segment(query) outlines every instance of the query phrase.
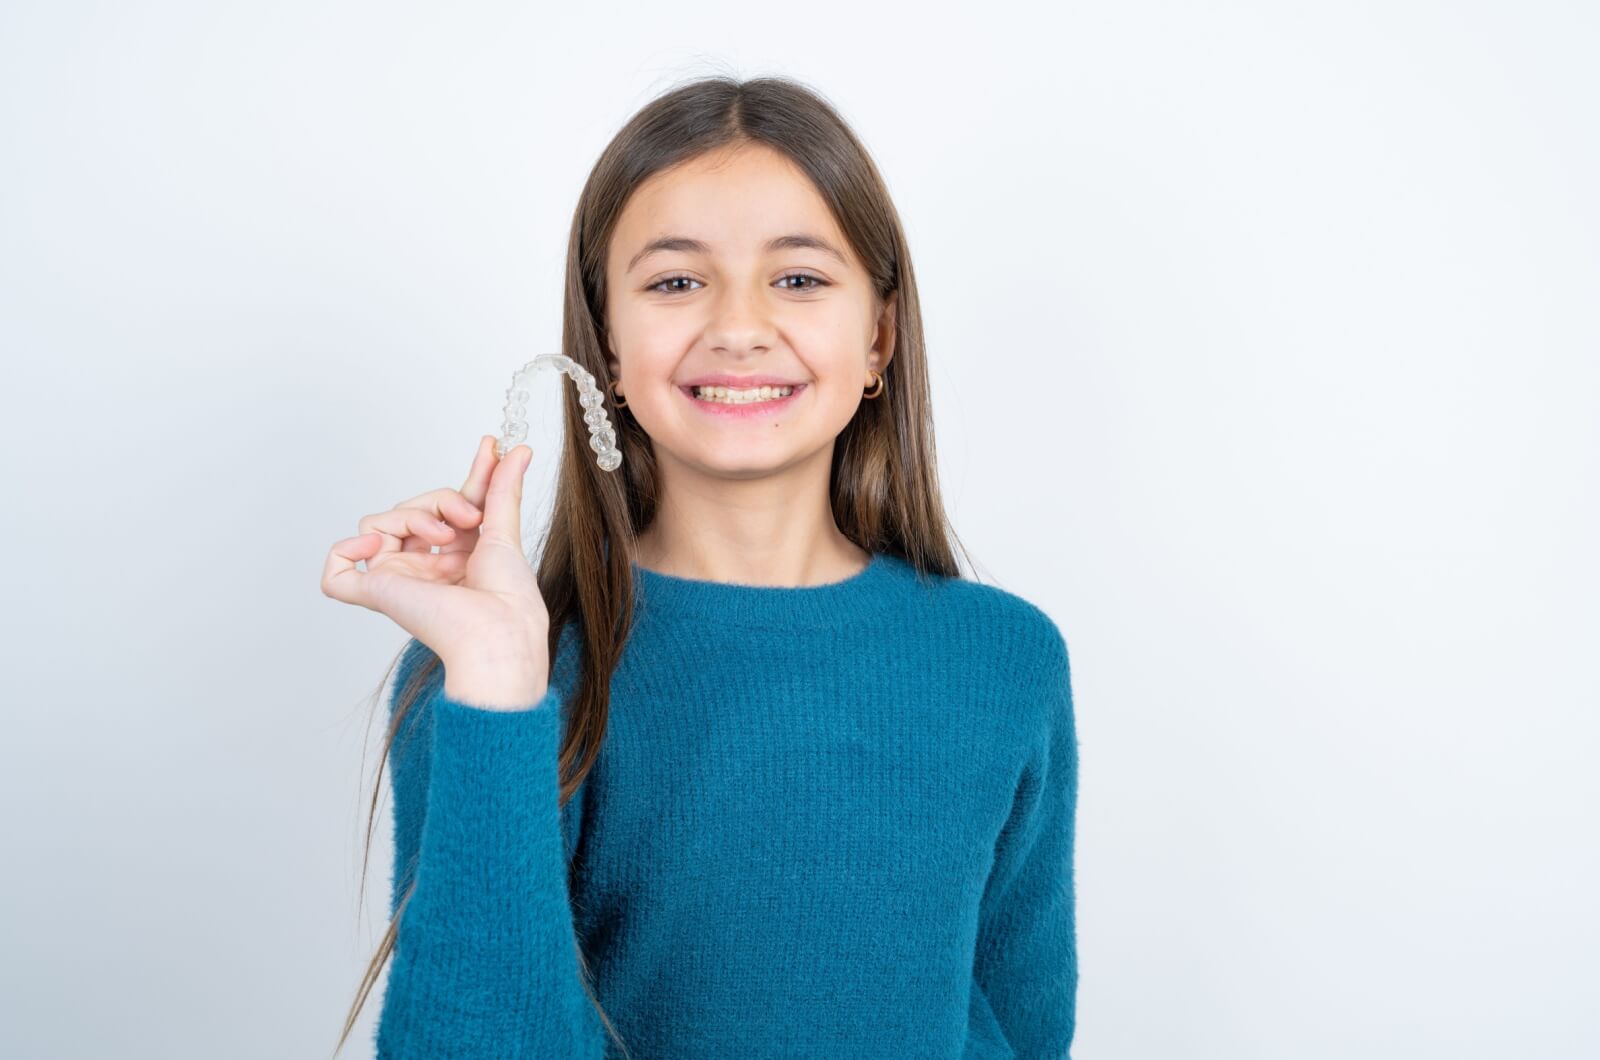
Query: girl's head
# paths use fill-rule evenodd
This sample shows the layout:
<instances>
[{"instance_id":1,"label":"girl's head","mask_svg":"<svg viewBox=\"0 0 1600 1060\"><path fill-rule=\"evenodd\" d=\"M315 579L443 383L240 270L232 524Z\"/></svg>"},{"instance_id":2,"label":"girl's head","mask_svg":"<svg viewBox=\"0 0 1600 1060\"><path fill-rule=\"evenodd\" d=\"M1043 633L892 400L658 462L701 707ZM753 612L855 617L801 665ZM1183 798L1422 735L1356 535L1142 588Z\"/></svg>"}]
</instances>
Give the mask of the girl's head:
<instances>
[{"instance_id":1,"label":"girl's head","mask_svg":"<svg viewBox=\"0 0 1600 1060\"><path fill-rule=\"evenodd\" d=\"M567 416L555 501L537 571L550 619L550 659L563 659L562 641L573 640L575 680L562 682L564 733L559 763L563 807L582 784L599 752L608 721L610 680L632 627L634 543L655 516L664 489L696 479L735 489L742 480L786 475L786 483L824 489L838 530L863 550L896 554L924 574L960 576L938 486L920 311L908 249L891 197L866 150L824 98L790 79L711 77L679 86L649 103L622 128L601 154L581 192L569 236L562 350L627 401L612 414L624 460L616 472L597 467L576 388L562 387ZM696 408L681 388L705 375L772 376L805 384L783 408L753 419L719 420ZM442 665L431 652L396 689L377 784L406 716ZM398 908L346 1020L346 1037L394 945L396 927L414 886L402 864L393 885ZM576 860L568 884L576 893Z\"/></svg>"},{"instance_id":2,"label":"girl's head","mask_svg":"<svg viewBox=\"0 0 1600 1060\"><path fill-rule=\"evenodd\" d=\"M742 135L657 171L633 189L605 241L599 334L610 377L639 428L649 437L664 488L674 476L740 479L764 475L805 476L826 484L832 448L895 353L896 297L888 253L857 250L810 174L782 150ZM761 415L719 415L694 399L692 383L721 380L742 387L766 384L792 386L793 394Z\"/></svg>"},{"instance_id":3,"label":"girl's head","mask_svg":"<svg viewBox=\"0 0 1600 1060\"><path fill-rule=\"evenodd\" d=\"M579 198L569 244L564 352L609 382L627 403L616 415L624 474L588 487L599 476L564 460L560 495L574 499L598 491L589 511L564 510L559 498L550 540L601 516L603 541L624 545L650 525L663 492L691 476L729 480L781 475L814 481L828 493L839 531L865 549L900 551L924 569L955 572L937 489L920 317L908 250L895 207L869 153L823 97L790 79L711 77L680 86L651 102L625 125L599 157ZM759 417L711 417L679 388L707 375L770 376L806 384L783 408ZM586 455L580 404L568 397L568 448L573 457ZM614 570L627 577L622 556Z\"/></svg>"}]
</instances>

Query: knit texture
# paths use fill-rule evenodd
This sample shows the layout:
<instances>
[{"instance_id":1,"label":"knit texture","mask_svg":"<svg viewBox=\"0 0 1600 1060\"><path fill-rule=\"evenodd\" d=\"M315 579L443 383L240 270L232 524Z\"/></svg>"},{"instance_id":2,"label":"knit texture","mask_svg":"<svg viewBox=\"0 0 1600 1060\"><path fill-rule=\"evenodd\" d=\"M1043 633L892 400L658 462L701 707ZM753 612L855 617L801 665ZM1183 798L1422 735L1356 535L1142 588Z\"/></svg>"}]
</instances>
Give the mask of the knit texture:
<instances>
[{"instance_id":1,"label":"knit texture","mask_svg":"<svg viewBox=\"0 0 1600 1060\"><path fill-rule=\"evenodd\" d=\"M417 886L401 917L376 1037L379 1058L620 1057L583 989L577 954L580 938L605 1010L635 1060L791 1057L1066 1058L1074 1035L1077 975L1073 857L1078 753L1066 642L1053 620L1022 597L966 579L919 574L901 557L875 552L863 572L826 586L782 588L683 579L636 566L636 622L612 681L608 731L597 763L569 804L560 807L557 754L578 671L578 638L564 629L546 695L526 710L494 711L445 696L441 669L408 714L390 753L396 841L391 916L413 871ZM414 639L405 647L395 689L432 653ZM569 893L568 864L578 856L578 881Z\"/></svg>"}]
</instances>

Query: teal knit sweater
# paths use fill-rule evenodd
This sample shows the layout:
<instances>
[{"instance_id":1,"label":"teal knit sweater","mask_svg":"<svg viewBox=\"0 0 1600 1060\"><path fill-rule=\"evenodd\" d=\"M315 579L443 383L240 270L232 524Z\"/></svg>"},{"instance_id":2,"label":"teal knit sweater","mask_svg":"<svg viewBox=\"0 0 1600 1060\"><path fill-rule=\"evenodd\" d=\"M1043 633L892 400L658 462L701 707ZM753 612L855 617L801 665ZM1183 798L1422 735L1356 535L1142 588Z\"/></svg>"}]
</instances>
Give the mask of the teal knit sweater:
<instances>
[{"instance_id":1,"label":"teal knit sweater","mask_svg":"<svg viewBox=\"0 0 1600 1060\"><path fill-rule=\"evenodd\" d=\"M437 673L407 717L390 752L396 841L391 916L413 869L417 888L402 914L376 1037L379 1058L619 1057L584 990L577 955L579 939L594 971L596 996L636 1060L792 1057L1068 1058L1075 1025L1077 974L1073 861L1078 757L1066 642L1051 618L1018 595L965 579L922 575L900 557L876 552L863 572L826 586L777 588L685 579L637 567L635 625L612 680L608 731L596 766L565 808L558 801L558 745L578 670L577 639L564 629L545 696L526 710L496 711L448 698ZM406 644L395 688L431 653L415 639ZM579 881L569 894L568 865L577 856Z\"/></svg>"}]
</instances>

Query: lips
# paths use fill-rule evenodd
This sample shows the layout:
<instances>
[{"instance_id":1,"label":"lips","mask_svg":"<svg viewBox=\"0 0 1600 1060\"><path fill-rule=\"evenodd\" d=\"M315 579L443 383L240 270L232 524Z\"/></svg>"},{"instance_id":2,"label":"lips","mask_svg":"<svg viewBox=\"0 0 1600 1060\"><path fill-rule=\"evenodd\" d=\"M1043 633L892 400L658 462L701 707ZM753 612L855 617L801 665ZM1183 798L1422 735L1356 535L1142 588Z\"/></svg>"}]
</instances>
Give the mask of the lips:
<instances>
[{"instance_id":1,"label":"lips","mask_svg":"<svg viewBox=\"0 0 1600 1060\"><path fill-rule=\"evenodd\" d=\"M698 410L711 416L741 418L764 416L783 411L792 405L807 388L807 384L761 384L792 386L792 392L784 397L736 404L706 401L695 397L691 385L677 388L689 399L691 405Z\"/></svg>"}]
</instances>

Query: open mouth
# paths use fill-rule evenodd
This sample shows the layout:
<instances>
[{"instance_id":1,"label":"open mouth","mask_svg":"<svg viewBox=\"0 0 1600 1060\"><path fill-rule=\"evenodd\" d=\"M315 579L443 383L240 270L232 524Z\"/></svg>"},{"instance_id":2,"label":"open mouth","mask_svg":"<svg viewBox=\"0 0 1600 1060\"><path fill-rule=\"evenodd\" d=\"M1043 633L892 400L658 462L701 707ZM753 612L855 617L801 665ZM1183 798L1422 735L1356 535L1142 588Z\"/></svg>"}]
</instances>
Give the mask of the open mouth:
<instances>
[{"instance_id":1,"label":"open mouth","mask_svg":"<svg viewBox=\"0 0 1600 1060\"><path fill-rule=\"evenodd\" d=\"M690 400L692 406L709 415L738 418L763 416L781 411L791 406L807 388L808 384L799 384L792 387L788 395L759 400L729 401L707 400L696 395L693 387L681 387L677 388Z\"/></svg>"}]
</instances>

